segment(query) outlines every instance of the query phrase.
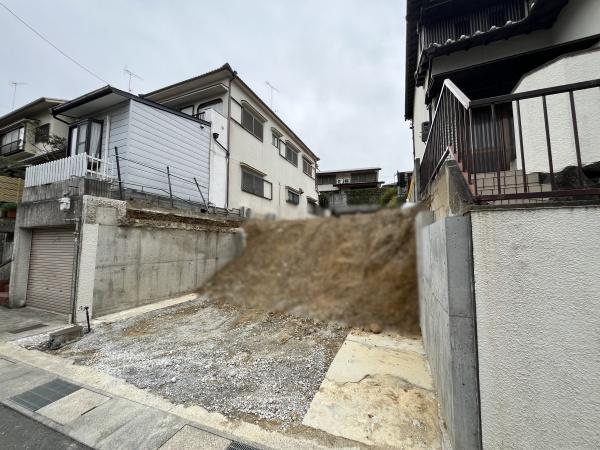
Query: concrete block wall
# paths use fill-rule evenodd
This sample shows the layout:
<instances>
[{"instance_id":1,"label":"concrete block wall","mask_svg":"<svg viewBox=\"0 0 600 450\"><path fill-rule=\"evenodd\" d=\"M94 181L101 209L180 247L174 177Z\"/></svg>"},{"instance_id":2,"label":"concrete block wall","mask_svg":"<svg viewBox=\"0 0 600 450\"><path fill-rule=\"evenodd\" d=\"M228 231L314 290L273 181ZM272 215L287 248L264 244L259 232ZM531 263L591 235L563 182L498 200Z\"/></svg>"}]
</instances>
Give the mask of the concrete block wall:
<instances>
[{"instance_id":1,"label":"concrete block wall","mask_svg":"<svg viewBox=\"0 0 600 450\"><path fill-rule=\"evenodd\" d=\"M464 216L449 217L435 222L433 212L421 212L416 219L418 266L420 323L425 347L440 405L449 446L455 449L480 449L480 431L476 342L474 314L474 301L472 288L471 233L469 218Z\"/></svg>"}]
</instances>

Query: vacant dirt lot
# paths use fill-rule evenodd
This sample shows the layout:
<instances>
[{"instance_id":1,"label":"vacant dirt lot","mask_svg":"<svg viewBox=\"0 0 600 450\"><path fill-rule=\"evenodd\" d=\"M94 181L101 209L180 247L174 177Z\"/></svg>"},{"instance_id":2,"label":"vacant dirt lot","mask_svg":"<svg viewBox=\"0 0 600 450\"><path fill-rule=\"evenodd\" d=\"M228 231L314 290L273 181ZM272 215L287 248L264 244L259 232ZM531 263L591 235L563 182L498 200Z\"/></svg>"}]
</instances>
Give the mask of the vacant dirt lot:
<instances>
[{"instance_id":1,"label":"vacant dirt lot","mask_svg":"<svg viewBox=\"0 0 600 450\"><path fill-rule=\"evenodd\" d=\"M79 341L60 350L61 356L72 357L79 364L88 365L122 379L141 388L146 388L179 404L195 404L230 417L282 428L300 424L333 359L348 331L336 325L218 303L214 301L198 300L147 313L131 319L96 326L93 332Z\"/></svg>"},{"instance_id":2,"label":"vacant dirt lot","mask_svg":"<svg viewBox=\"0 0 600 450\"><path fill-rule=\"evenodd\" d=\"M414 232L414 211L394 209L371 214L296 221L252 221L244 226L247 234L247 246L243 255L214 276L201 291L203 295L229 303L267 310L283 311L295 315L340 323L349 326L377 328L410 336L419 335L417 288Z\"/></svg>"}]
</instances>

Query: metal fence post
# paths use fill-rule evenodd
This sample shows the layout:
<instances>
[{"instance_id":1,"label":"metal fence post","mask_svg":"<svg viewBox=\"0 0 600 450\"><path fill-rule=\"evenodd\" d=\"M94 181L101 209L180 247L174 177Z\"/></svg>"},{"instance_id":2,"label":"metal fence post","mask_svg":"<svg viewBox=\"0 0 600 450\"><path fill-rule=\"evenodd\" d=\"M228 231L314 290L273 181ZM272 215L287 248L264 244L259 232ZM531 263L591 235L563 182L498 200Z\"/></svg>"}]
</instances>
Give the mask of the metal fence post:
<instances>
[{"instance_id":1,"label":"metal fence post","mask_svg":"<svg viewBox=\"0 0 600 450\"><path fill-rule=\"evenodd\" d=\"M194 181L202 199L205 207L207 207L207 204L205 199L201 190L198 182L197 181L196 177L193 177Z\"/></svg>"},{"instance_id":2,"label":"metal fence post","mask_svg":"<svg viewBox=\"0 0 600 450\"><path fill-rule=\"evenodd\" d=\"M120 167L119 155L117 146L115 146L115 154L117 170L119 187L120 199L121 200L123 200L123 196L122 183Z\"/></svg>"},{"instance_id":3,"label":"metal fence post","mask_svg":"<svg viewBox=\"0 0 600 450\"><path fill-rule=\"evenodd\" d=\"M175 207L174 206L173 202L173 198L171 182L170 171L169 166L166 166L167 171L168 181L169 191L171 208Z\"/></svg>"}]
</instances>

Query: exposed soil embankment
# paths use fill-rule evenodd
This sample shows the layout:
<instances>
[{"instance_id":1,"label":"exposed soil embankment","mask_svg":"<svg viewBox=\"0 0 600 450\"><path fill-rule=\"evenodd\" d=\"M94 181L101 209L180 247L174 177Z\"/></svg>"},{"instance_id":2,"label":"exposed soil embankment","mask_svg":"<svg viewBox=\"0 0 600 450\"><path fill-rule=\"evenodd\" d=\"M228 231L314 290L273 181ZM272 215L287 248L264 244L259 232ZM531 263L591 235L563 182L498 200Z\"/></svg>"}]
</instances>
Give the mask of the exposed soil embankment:
<instances>
[{"instance_id":1,"label":"exposed soil embankment","mask_svg":"<svg viewBox=\"0 0 600 450\"><path fill-rule=\"evenodd\" d=\"M395 209L372 214L293 221L252 221L244 225L247 235L247 245L243 255L214 276L203 288L201 293L213 299L268 310L280 311L320 320L335 321L345 325L390 331L408 335L419 335L415 245L413 228L414 212Z\"/></svg>"}]
</instances>

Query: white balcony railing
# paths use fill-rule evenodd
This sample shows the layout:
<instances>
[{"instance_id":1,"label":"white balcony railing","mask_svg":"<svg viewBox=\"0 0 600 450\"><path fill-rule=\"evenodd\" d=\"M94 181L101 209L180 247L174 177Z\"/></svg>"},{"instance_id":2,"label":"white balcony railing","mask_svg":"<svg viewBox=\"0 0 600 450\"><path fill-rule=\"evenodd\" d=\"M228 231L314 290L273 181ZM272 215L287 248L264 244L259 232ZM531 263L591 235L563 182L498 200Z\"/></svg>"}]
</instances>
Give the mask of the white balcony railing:
<instances>
[{"instance_id":1,"label":"white balcony railing","mask_svg":"<svg viewBox=\"0 0 600 450\"><path fill-rule=\"evenodd\" d=\"M46 184L68 180L73 177L89 177L97 179L109 180L113 180L113 174L112 163L87 155L85 153L26 168L25 180L24 187L40 186Z\"/></svg>"}]
</instances>

